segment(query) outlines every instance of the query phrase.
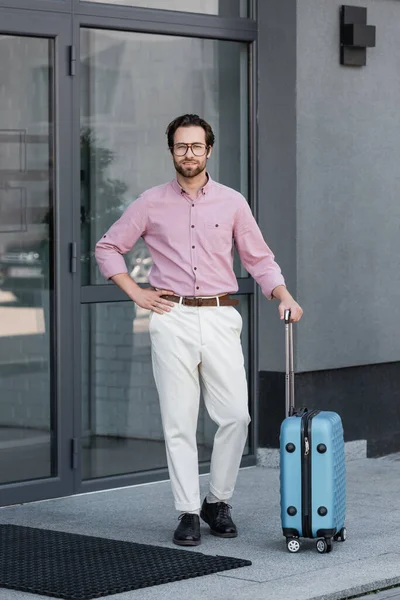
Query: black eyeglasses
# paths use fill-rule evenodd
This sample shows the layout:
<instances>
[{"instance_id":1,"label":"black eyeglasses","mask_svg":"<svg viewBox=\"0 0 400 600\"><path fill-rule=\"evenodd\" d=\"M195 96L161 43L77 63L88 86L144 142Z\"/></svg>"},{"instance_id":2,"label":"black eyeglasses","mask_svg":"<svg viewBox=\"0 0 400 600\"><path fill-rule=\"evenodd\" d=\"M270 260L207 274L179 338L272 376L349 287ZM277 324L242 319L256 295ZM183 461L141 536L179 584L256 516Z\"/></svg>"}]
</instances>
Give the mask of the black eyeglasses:
<instances>
[{"instance_id":1,"label":"black eyeglasses","mask_svg":"<svg viewBox=\"0 0 400 600\"><path fill-rule=\"evenodd\" d=\"M194 156L204 156L209 148L205 144L199 143L188 143L190 144L182 143L177 143L172 146L173 153L177 156L185 156L190 146L192 152Z\"/></svg>"}]
</instances>

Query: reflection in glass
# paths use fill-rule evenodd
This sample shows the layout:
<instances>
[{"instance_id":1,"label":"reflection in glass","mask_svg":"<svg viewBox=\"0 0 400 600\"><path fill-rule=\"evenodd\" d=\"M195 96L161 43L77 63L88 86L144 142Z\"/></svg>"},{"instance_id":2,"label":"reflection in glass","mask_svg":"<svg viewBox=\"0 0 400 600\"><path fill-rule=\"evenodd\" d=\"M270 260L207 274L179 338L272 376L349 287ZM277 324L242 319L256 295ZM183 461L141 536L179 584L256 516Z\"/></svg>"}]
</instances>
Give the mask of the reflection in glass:
<instances>
[{"instance_id":1,"label":"reflection in glass","mask_svg":"<svg viewBox=\"0 0 400 600\"><path fill-rule=\"evenodd\" d=\"M131 302L82 305L82 400L82 479L89 479L137 472L166 467L165 448L157 393L153 378L151 361L150 340L148 329L149 313ZM216 426L209 417L202 402L199 417L197 441L200 462L210 460ZM246 369L249 362L248 298L239 295L241 301L239 308L244 322L242 338ZM245 454L250 451L246 445Z\"/></svg>"},{"instance_id":2,"label":"reflection in glass","mask_svg":"<svg viewBox=\"0 0 400 600\"><path fill-rule=\"evenodd\" d=\"M249 16L249 5L248 0L155 0L89 0L87 1L107 4L129 6L187 12L205 14L211 14L226 17L240 17L245 18Z\"/></svg>"},{"instance_id":3,"label":"reflection in glass","mask_svg":"<svg viewBox=\"0 0 400 600\"><path fill-rule=\"evenodd\" d=\"M83 29L81 34L81 161L82 285L105 284L97 268L94 256L95 244L128 205L147 189L173 179L175 175L165 136L165 128L174 117L187 112L198 113L211 123L216 136L216 145L208 166L212 177L248 196L248 46L244 43L127 32ZM129 272L138 283L146 283L151 261L146 247L141 239L133 250L125 256ZM239 277L247 274L236 259L235 272Z\"/></svg>"},{"instance_id":4,"label":"reflection in glass","mask_svg":"<svg viewBox=\"0 0 400 600\"><path fill-rule=\"evenodd\" d=\"M0 113L0 484L53 476L51 442L53 438L50 387L50 297L52 290L50 259L52 255L52 142L53 42L46 39L2 35L0 39L0 105L2 109Z\"/></svg>"}]
</instances>

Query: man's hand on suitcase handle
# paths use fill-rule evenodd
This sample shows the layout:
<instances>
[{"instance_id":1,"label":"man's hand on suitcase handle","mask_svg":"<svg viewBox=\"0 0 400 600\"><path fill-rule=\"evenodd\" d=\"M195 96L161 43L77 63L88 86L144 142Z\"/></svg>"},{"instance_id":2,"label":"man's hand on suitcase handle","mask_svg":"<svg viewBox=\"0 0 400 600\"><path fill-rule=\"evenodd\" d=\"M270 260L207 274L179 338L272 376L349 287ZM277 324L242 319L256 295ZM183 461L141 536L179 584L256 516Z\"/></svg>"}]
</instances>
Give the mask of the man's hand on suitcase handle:
<instances>
[{"instance_id":1,"label":"man's hand on suitcase handle","mask_svg":"<svg viewBox=\"0 0 400 600\"><path fill-rule=\"evenodd\" d=\"M289 309L290 322L294 323L299 322L302 317L303 313L302 309L298 303L292 299L292 302L282 301L279 306L280 319L284 321L285 315L285 311Z\"/></svg>"},{"instance_id":2,"label":"man's hand on suitcase handle","mask_svg":"<svg viewBox=\"0 0 400 600\"><path fill-rule=\"evenodd\" d=\"M273 297L278 299L280 302L278 310L279 310L281 320L285 320L285 311L288 310L290 311L290 322L299 322L303 314L303 311L299 304L295 301L285 286L281 285L276 287L273 291Z\"/></svg>"}]
</instances>

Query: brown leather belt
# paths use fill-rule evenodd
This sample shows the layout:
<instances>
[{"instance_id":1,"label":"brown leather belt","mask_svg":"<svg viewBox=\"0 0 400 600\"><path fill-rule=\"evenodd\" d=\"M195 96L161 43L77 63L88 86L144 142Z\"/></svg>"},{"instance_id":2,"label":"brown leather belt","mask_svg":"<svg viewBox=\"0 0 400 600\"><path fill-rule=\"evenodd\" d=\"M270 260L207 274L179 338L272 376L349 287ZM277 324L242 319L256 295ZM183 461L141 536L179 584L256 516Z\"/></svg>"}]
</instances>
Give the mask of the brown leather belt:
<instances>
[{"instance_id":1,"label":"brown leather belt","mask_svg":"<svg viewBox=\"0 0 400 600\"><path fill-rule=\"evenodd\" d=\"M217 297L208 298L194 297L182 297L182 304L186 306L200 307L223 306L236 306L239 304L239 300L231 298L229 294L224 294L226 295L219 296L217 301ZM174 295L163 295L161 297L167 300L177 303L181 302L181 297Z\"/></svg>"}]
</instances>

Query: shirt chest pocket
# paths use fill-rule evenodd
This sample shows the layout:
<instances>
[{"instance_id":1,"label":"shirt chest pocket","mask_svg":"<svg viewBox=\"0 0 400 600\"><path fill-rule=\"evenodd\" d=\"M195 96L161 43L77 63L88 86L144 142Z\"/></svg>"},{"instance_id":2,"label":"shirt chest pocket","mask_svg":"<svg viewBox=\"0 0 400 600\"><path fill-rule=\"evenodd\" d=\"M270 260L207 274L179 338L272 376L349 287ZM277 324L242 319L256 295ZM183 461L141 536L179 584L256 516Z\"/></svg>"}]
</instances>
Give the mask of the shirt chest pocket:
<instances>
[{"instance_id":1,"label":"shirt chest pocket","mask_svg":"<svg viewBox=\"0 0 400 600\"><path fill-rule=\"evenodd\" d=\"M214 221L209 221L205 222L204 239L204 244L207 249L214 252L228 252L231 250L233 241L233 229L231 221L222 221L217 219Z\"/></svg>"}]
</instances>

